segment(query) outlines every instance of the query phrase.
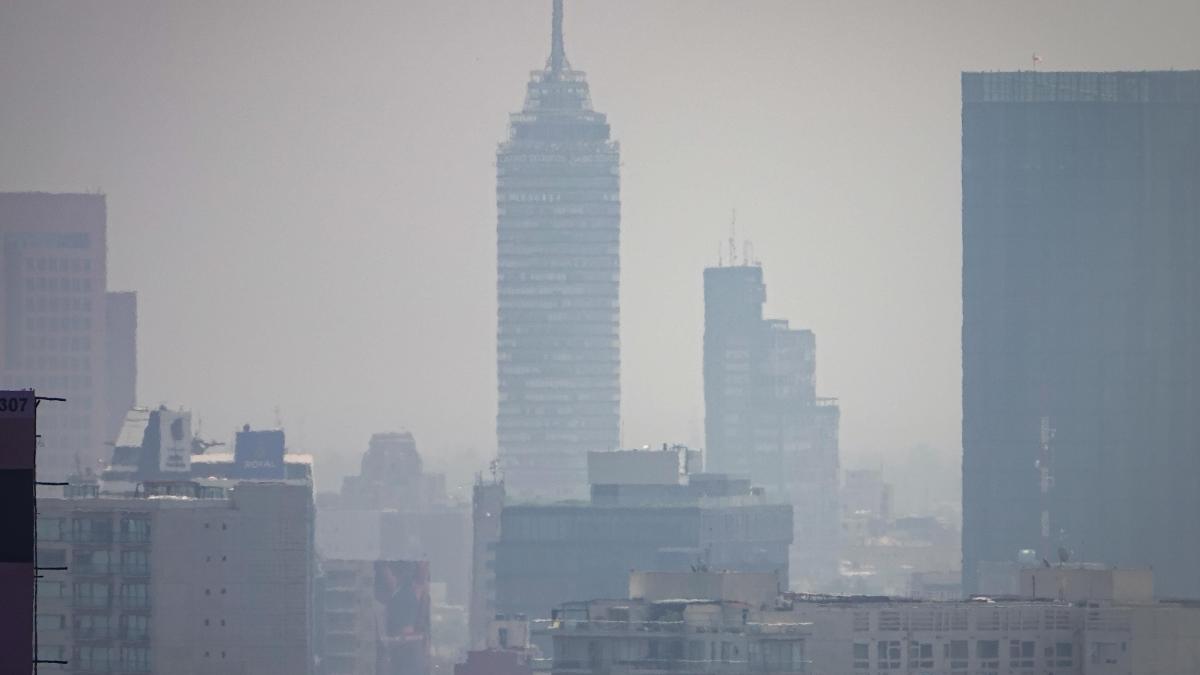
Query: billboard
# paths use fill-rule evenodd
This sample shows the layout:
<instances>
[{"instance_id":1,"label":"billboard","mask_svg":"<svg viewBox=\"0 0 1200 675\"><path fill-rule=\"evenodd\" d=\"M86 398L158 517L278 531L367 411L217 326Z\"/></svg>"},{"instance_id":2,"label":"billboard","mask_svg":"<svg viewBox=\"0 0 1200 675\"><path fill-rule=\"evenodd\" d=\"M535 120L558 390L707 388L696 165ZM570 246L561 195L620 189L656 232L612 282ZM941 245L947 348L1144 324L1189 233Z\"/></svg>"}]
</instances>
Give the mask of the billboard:
<instances>
[{"instance_id":1,"label":"billboard","mask_svg":"<svg viewBox=\"0 0 1200 675\"><path fill-rule=\"evenodd\" d=\"M158 419L159 441L159 470L163 472L190 472L190 461L193 437L191 430L191 412L174 412L161 409L155 412Z\"/></svg>"},{"instance_id":2,"label":"billboard","mask_svg":"<svg viewBox=\"0 0 1200 675\"><path fill-rule=\"evenodd\" d=\"M35 517L34 476L36 445L36 415L37 401L32 390L18 391L0 391L0 511L4 516L0 521L0 597L4 601L0 611L0 673L30 673L32 661L35 565L34 521Z\"/></svg>"},{"instance_id":3,"label":"billboard","mask_svg":"<svg viewBox=\"0 0 1200 675\"><path fill-rule=\"evenodd\" d=\"M380 560L375 562L374 579L377 637L377 675L428 675L430 666L430 612L429 565L427 561Z\"/></svg>"},{"instance_id":4,"label":"billboard","mask_svg":"<svg viewBox=\"0 0 1200 675\"><path fill-rule=\"evenodd\" d=\"M283 430L263 430L253 431L247 426L236 434L234 458L236 477L247 479L282 480L287 476L284 461L285 449L285 439Z\"/></svg>"}]
</instances>

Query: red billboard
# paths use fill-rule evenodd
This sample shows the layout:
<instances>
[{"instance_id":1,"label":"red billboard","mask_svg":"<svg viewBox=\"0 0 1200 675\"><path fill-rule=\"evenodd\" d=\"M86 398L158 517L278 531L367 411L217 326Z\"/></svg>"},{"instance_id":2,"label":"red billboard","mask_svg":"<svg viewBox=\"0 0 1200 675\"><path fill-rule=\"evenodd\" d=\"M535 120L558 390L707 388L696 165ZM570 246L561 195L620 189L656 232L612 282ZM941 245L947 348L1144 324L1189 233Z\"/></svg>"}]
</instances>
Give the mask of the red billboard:
<instances>
[{"instance_id":1,"label":"red billboard","mask_svg":"<svg viewBox=\"0 0 1200 675\"><path fill-rule=\"evenodd\" d=\"M429 566L427 561L408 561L383 560L375 562L374 596L376 601L377 649L377 675L429 675L430 663L430 611Z\"/></svg>"}]
</instances>

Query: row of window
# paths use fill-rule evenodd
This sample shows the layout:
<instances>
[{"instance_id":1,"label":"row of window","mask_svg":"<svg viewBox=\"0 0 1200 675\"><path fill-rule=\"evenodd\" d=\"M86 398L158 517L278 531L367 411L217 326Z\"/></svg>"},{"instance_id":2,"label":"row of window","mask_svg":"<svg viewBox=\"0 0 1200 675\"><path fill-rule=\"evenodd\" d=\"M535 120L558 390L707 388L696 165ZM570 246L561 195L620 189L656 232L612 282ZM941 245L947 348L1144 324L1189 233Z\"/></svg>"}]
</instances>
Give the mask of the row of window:
<instances>
[{"instance_id":1,"label":"row of window","mask_svg":"<svg viewBox=\"0 0 1200 675\"><path fill-rule=\"evenodd\" d=\"M45 257L27 257L24 261L25 272L74 273L90 273L92 268L92 260L85 258Z\"/></svg>"},{"instance_id":2,"label":"row of window","mask_svg":"<svg viewBox=\"0 0 1200 675\"><path fill-rule=\"evenodd\" d=\"M150 539L150 520L143 517L121 517L118 528L114 531L112 519L107 517L79 517L70 519L51 517L39 517L36 524L38 541L43 542L70 541L84 543L111 543L115 541L126 543L147 543Z\"/></svg>"},{"instance_id":3,"label":"row of window","mask_svg":"<svg viewBox=\"0 0 1200 675\"><path fill-rule=\"evenodd\" d=\"M935 667L934 643L914 641L908 643L906 665L901 640L880 640L875 643L875 667L880 670L892 670ZM970 640L951 640L942 644L942 660L952 669L968 669L971 656ZM1031 668L1035 666L1036 642L1010 639L1008 652L1009 668ZM1000 668L1001 640L976 640L975 645L975 657L983 668ZM1043 649L1047 667L1073 667L1073 642L1058 642ZM852 646L853 668L865 670L872 668L870 643L855 642Z\"/></svg>"},{"instance_id":4,"label":"row of window","mask_svg":"<svg viewBox=\"0 0 1200 675\"><path fill-rule=\"evenodd\" d=\"M70 598L75 606L82 608L107 608L113 605L112 587L109 583L86 581L73 583ZM119 605L126 608L137 609L149 608L149 583L122 583L120 586ZM39 598L50 599L60 599L66 597L66 582L42 579L37 582L37 591Z\"/></svg>"},{"instance_id":5,"label":"row of window","mask_svg":"<svg viewBox=\"0 0 1200 675\"><path fill-rule=\"evenodd\" d=\"M117 622L113 622L113 617L107 614L81 614L74 617L73 628L74 636L79 639L119 639L135 641L146 640L149 635L149 616L142 614L121 614ZM36 618L36 627L39 633L44 633L65 630L67 626L65 616L60 614L38 614Z\"/></svg>"},{"instance_id":6,"label":"row of window","mask_svg":"<svg viewBox=\"0 0 1200 675\"><path fill-rule=\"evenodd\" d=\"M115 670L119 672L150 672L150 651L148 647L132 646L113 647L109 646L82 646L77 648L75 658L71 664L74 668L81 670L106 671Z\"/></svg>"},{"instance_id":7,"label":"row of window","mask_svg":"<svg viewBox=\"0 0 1200 675\"><path fill-rule=\"evenodd\" d=\"M26 298L25 303L25 310L29 312L70 312L91 311L93 306L92 297L34 295Z\"/></svg>"},{"instance_id":8,"label":"row of window","mask_svg":"<svg viewBox=\"0 0 1200 675\"><path fill-rule=\"evenodd\" d=\"M70 351L91 351L91 335L73 335L57 337L44 335L30 336L23 347L30 351L61 352Z\"/></svg>"},{"instance_id":9,"label":"row of window","mask_svg":"<svg viewBox=\"0 0 1200 675\"><path fill-rule=\"evenodd\" d=\"M75 278L35 277L25 279L25 290L29 292L92 292L92 278Z\"/></svg>"}]
</instances>

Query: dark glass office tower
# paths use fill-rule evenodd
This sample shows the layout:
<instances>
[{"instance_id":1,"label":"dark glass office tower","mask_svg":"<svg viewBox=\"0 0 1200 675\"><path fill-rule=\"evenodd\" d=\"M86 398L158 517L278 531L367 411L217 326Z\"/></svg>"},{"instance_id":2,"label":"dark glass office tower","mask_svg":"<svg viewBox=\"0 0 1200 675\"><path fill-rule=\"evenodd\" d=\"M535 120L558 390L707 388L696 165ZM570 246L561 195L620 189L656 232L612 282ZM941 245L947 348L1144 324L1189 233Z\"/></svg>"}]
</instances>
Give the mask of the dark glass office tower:
<instances>
[{"instance_id":1,"label":"dark glass office tower","mask_svg":"<svg viewBox=\"0 0 1200 675\"><path fill-rule=\"evenodd\" d=\"M1200 597L1200 321L1200 71L1107 73L966 73L962 76L963 306L963 412L964 586L974 591L980 563L1015 560L1021 548L1057 564L1060 549L1071 558L1126 566L1153 565L1158 594Z\"/></svg>"},{"instance_id":2,"label":"dark glass office tower","mask_svg":"<svg viewBox=\"0 0 1200 675\"><path fill-rule=\"evenodd\" d=\"M551 496L586 495L586 451L617 448L619 441L619 145L611 140L606 115L593 111L585 74L570 67L563 48L561 0L554 0L551 54L544 70L532 72L523 109L511 115L509 136L497 152L498 264L498 451L509 494Z\"/></svg>"}]
</instances>

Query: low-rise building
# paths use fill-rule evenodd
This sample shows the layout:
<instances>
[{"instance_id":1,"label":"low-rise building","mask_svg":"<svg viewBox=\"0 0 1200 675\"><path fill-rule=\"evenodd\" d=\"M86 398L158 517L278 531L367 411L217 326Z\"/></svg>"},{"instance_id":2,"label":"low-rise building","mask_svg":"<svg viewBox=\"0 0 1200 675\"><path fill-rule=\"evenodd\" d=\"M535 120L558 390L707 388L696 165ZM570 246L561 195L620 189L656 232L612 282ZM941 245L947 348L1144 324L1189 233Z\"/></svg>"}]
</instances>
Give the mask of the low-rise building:
<instances>
[{"instance_id":1,"label":"low-rise building","mask_svg":"<svg viewBox=\"0 0 1200 675\"><path fill-rule=\"evenodd\" d=\"M889 675L896 672L942 675L1178 675L1200 673L1200 601L1154 601L1150 571L1105 569L1094 566L1064 566L1021 571L1022 596L938 602L876 596L839 596L784 593L762 602L773 581L750 575L692 575L691 579L651 574L631 577L630 599L565 603L537 630L551 638L554 648L551 670L555 675L657 675L663 673L810 673L824 675Z\"/></svg>"},{"instance_id":2,"label":"low-rise building","mask_svg":"<svg viewBox=\"0 0 1200 675\"><path fill-rule=\"evenodd\" d=\"M532 675L535 665L539 660L537 651L530 644L529 623L524 616L499 615L487 625L486 648L468 651L465 662L456 664L454 668L454 675Z\"/></svg>"},{"instance_id":3,"label":"low-rise building","mask_svg":"<svg viewBox=\"0 0 1200 675\"><path fill-rule=\"evenodd\" d=\"M563 603L550 620L538 622L537 632L549 636L553 644L552 675L693 673L739 675L750 672L770 675L805 672L808 658L805 652L810 626L790 619L763 621L767 610L775 606L781 592L779 575L771 573L633 573L629 579L629 599Z\"/></svg>"}]
</instances>

